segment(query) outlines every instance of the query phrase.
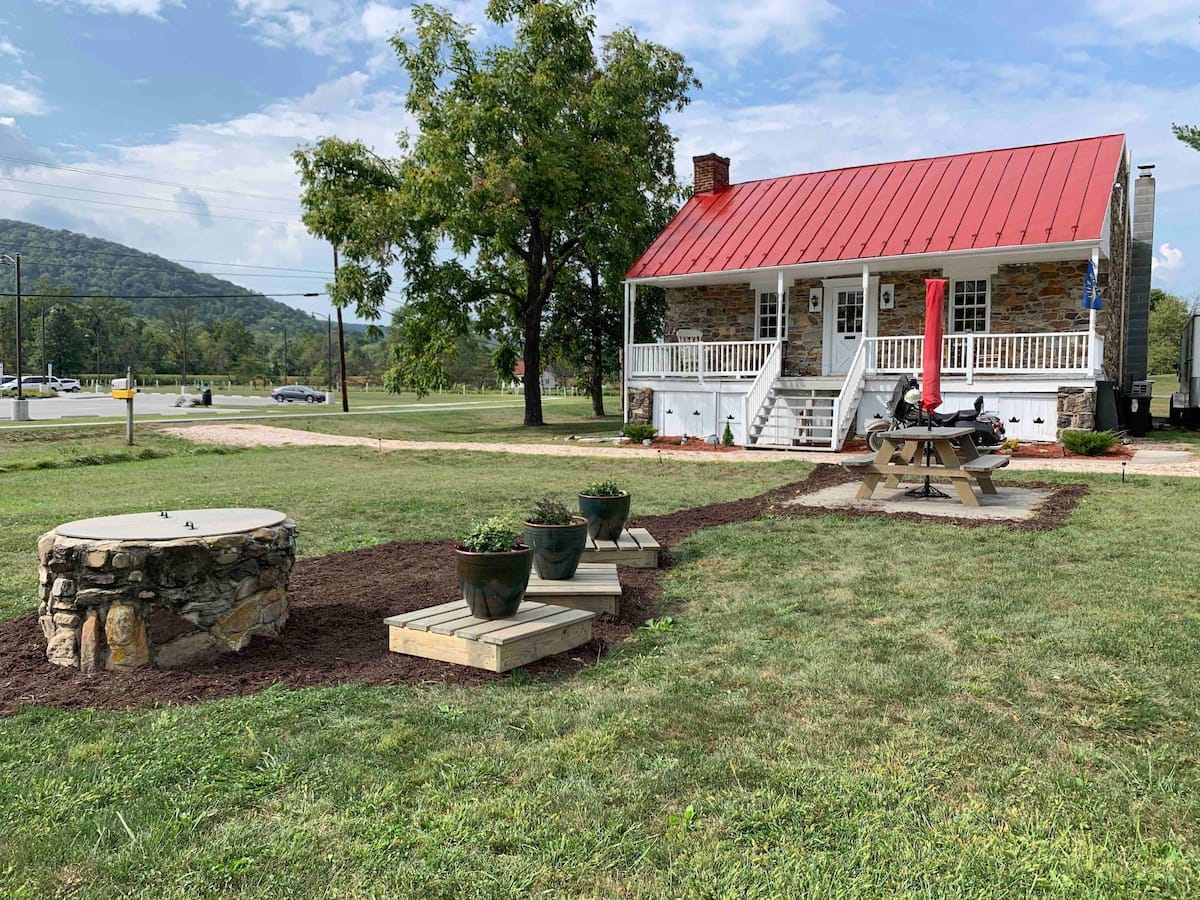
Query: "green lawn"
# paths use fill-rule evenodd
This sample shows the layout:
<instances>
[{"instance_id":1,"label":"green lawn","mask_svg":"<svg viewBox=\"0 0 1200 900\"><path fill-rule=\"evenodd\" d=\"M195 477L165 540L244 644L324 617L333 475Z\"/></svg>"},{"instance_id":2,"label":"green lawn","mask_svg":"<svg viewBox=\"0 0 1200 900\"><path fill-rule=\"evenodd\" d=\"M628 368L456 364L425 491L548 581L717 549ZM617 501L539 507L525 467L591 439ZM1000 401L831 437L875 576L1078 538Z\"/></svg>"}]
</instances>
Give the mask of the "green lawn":
<instances>
[{"instance_id":1,"label":"green lawn","mask_svg":"<svg viewBox=\"0 0 1200 900\"><path fill-rule=\"evenodd\" d=\"M1200 697L1194 666L1200 651L1200 547L1187 529L1200 518L1200 482L1136 477L1091 479L1092 493L1061 530L1035 533L828 516L761 521L704 531L678 548L680 564L665 577L667 625L643 629L621 650L567 681L538 680L519 674L485 687L323 688L124 713L30 709L0 724L0 895L524 897L530 896L763 897L842 896L1194 896L1200 888ZM250 503L286 508L297 517L306 556L393 538L451 537L475 514L515 507L537 493L568 497L581 478L579 460L474 454L379 454L363 449L313 449L148 460L82 469L0 473L0 616L27 610L33 539L56 520L147 505ZM588 470L627 482L642 513L756 493L807 471L805 464L661 463L640 459L587 462Z\"/></svg>"},{"instance_id":2,"label":"green lawn","mask_svg":"<svg viewBox=\"0 0 1200 900\"><path fill-rule=\"evenodd\" d=\"M522 398L508 395L504 398L444 397L443 403L478 402L476 407L414 410L414 414L396 413L345 417L341 416L294 419L273 423L281 426L329 433L387 439L530 443L559 442L571 436L613 436L619 434L622 427L619 396L605 397L607 416L598 419L592 416L590 398L549 398L544 404L545 427L524 428ZM435 406L439 402L436 394L421 401L427 406Z\"/></svg>"}]
</instances>

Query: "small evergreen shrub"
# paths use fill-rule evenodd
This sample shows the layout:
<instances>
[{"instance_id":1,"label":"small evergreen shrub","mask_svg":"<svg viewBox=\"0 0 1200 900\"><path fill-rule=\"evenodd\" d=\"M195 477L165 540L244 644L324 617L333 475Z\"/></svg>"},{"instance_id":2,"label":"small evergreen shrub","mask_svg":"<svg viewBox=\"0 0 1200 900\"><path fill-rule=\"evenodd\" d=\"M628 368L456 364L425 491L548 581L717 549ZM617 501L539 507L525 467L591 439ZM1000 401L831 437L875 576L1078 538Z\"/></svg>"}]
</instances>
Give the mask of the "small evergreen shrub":
<instances>
[{"instance_id":1,"label":"small evergreen shrub","mask_svg":"<svg viewBox=\"0 0 1200 900\"><path fill-rule=\"evenodd\" d=\"M1111 431L1100 431L1064 430L1061 436L1061 440L1066 449L1077 454L1091 456L1102 454L1115 445L1118 439L1117 435Z\"/></svg>"},{"instance_id":2,"label":"small evergreen shrub","mask_svg":"<svg viewBox=\"0 0 1200 900\"><path fill-rule=\"evenodd\" d=\"M730 425L727 420L722 436L721 442L725 447L734 446L734 440Z\"/></svg>"},{"instance_id":3,"label":"small evergreen shrub","mask_svg":"<svg viewBox=\"0 0 1200 900\"><path fill-rule=\"evenodd\" d=\"M552 526L570 525L573 521L573 514L563 504L549 498L542 498L535 503L533 510L527 521L532 524Z\"/></svg>"},{"instance_id":4,"label":"small evergreen shrub","mask_svg":"<svg viewBox=\"0 0 1200 900\"><path fill-rule=\"evenodd\" d=\"M615 482L610 480L604 480L602 481L594 481L585 486L581 493L587 496L604 497L613 497L620 496L626 492Z\"/></svg>"},{"instance_id":5,"label":"small evergreen shrub","mask_svg":"<svg viewBox=\"0 0 1200 900\"><path fill-rule=\"evenodd\" d=\"M657 429L648 424L637 424L631 423L626 425L623 430L624 436L634 443L640 444L645 440L654 438L657 434Z\"/></svg>"},{"instance_id":6,"label":"small evergreen shrub","mask_svg":"<svg viewBox=\"0 0 1200 900\"><path fill-rule=\"evenodd\" d=\"M477 523L461 542L461 549L476 553L487 553L506 552L516 549L524 530L512 517L493 517Z\"/></svg>"}]
</instances>

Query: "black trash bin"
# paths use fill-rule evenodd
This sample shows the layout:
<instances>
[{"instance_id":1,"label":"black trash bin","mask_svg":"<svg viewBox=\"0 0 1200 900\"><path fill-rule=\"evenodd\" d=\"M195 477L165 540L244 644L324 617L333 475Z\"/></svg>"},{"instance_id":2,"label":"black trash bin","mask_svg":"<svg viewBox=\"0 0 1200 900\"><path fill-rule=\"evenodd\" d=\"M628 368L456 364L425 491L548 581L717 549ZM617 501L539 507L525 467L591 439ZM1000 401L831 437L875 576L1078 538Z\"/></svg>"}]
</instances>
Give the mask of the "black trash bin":
<instances>
[{"instance_id":1,"label":"black trash bin","mask_svg":"<svg viewBox=\"0 0 1200 900\"><path fill-rule=\"evenodd\" d=\"M206 407L212 407L212 392L210 388L205 388L202 393L201 397L202 405Z\"/></svg>"},{"instance_id":2,"label":"black trash bin","mask_svg":"<svg viewBox=\"0 0 1200 900\"><path fill-rule=\"evenodd\" d=\"M1136 437L1143 437L1152 429L1152 419L1150 410L1153 381L1132 381L1130 393L1122 398L1122 410L1125 421L1125 426L1130 435Z\"/></svg>"}]
</instances>

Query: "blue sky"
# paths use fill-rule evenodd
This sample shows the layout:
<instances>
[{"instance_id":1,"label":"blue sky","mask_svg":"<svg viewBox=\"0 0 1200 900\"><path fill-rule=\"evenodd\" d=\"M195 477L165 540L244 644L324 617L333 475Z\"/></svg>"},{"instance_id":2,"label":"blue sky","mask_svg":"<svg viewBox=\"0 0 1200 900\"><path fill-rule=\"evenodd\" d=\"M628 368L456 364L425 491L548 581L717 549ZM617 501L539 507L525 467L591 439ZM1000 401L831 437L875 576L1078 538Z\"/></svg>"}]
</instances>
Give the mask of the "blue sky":
<instances>
[{"instance_id":1,"label":"blue sky","mask_svg":"<svg viewBox=\"0 0 1200 900\"><path fill-rule=\"evenodd\" d=\"M319 289L331 254L298 224L297 182L289 154L297 145L324 135L359 138L387 153L408 121L403 108L404 81L386 38L409 22L408 7L398 0L10 0L0 6L0 157L0 216L70 228L171 257L315 271L225 277L262 291L286 293ZM688 109L674 118L681 175L690 176L690 155L714 151L731 157L733 181L855 164L1125 131L1136 163L1158 163L1155 285L1191 297L1200 292L1200 157L1171 136L1172 120L1200 124L1200 7L1190 0L1092 0L994 3L761 0L749 2L601 0L595 10L602 30L625 24L686 54L705 85ZM483 25L483 0L457 0L447 5L461 18ZM159 184L15 162L15 158L156 180ZM324 313L324 299L294 301L299 306ZM196 266L225 273L231 266Z\"/></svg>"}]
</instances>

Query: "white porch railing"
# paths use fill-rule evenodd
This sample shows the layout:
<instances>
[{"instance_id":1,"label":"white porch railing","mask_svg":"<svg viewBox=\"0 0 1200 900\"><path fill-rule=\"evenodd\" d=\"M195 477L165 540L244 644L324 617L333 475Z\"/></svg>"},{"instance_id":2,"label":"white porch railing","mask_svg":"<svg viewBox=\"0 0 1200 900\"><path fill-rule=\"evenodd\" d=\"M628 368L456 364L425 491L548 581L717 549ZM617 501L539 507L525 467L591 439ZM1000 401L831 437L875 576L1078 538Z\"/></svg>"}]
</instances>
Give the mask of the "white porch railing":
<instances>
[{"instance_id":1,"label":"white porch railing","mask_svg":"<svg viewBox=\"0 0 1200 900\"><path fill-rule=\"evenodd\" d=\"M851 419L855 416L863 390L868 356L871 351L864 341L856 350L837 396L833 402L831 449L840 450L851 426Z\"/></svg>"},{"instance_id":2,"label":"white porch railing","mask_svg":"<svg viewBox=\"0 0 1200 900\"><path fill-rule=\"evenodd\" d=\"M743 416L744 440L748 443L757 438L757 434L752 434L754 420L763 406L776 380L780 376L782 363L781 344L776 341L766 345L771 349L749 390L743 399Z\"/></svg>"},{"instance_id":3,"label":"white porch railing","mask_svg":"<svg viewBox=\"0 0 1200 900\"><path fill-rule=\"evenodd\" d=\"M1100 364L1102 344L1097 336L1097 352L1093 357L1089 332L1005 334L956 334L943 336L942 373L965 375L969 383L976 374L1093 374ZM921 373L924 336L909 336L865 338L867 350L866 369L869 373L888 374Z\"/></svg>"},{"instance_id":4,"label":"white porch railing","mask_svg":"<svg viewBox=\"0 0 1200 900\"><path fill-rule=\"evenodd\" d=\"M630 347L629 378L667 378L671 377L702 378L756 378L777 344L764 341L742 341L738 342L709 342L634 344Z\"/></svg>"}]
</instances>

